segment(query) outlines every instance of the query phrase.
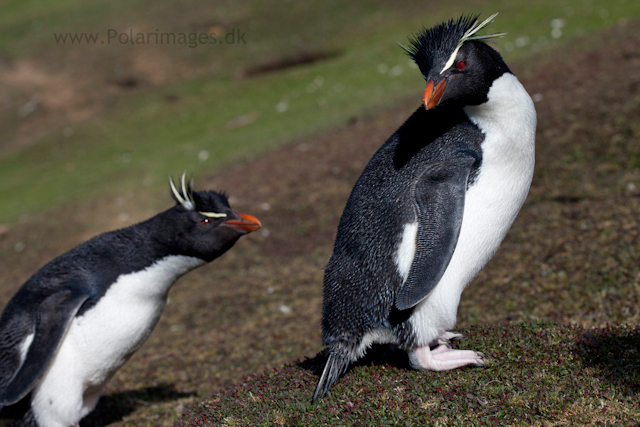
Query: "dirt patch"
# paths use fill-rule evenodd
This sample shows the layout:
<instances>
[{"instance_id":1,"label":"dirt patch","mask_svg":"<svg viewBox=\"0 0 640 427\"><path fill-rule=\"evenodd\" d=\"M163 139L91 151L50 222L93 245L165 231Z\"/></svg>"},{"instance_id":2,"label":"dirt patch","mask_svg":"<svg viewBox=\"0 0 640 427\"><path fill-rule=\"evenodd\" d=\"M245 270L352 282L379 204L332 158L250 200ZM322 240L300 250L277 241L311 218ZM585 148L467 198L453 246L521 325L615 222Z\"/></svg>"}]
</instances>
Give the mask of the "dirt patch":
<instances>
[{"instance_id":1,"label":"dirt patch","mask_svg":"<svg viewBox=\"0 0 640 427\"><path fill-rule=\"evenodd\" d=\"M52 52L0 64L0 91L3 95L0 104L0 126L5 134L0 142L0 156L37 143L54 129L67 136L73 135L73 125L91 119L109 110L123 97L135 95L136 91L152 86L167 85L174 81L203 73L204 67L190 66L183 61L176 61L171 55L176 52L169 52L162 45L118 46L119 51L100 45L83 45L73 49L55 49L55 56Z\"/></svg>"},{"instance_id":2,"label":"dirt patch","mask_svg":"<svg viewBox=\"0 0 640 427\"><path fill-rule=\"evenodd\" d=\"M88 91L72 75L64 73L51 73L37 61L26 59L6 66L0 75L0 89L5 95L3 110L0 114L3 129L8 130L8 135L0 145L0 153L3 154L15 149L31 144L57 123L61 122L70 124L90 118L97 114L100 110L95 91Z\"/></svg>"},{"instance_id":3,"label":"dirt patch","mask_svg":"<svg viewBox=\"0 0 640 427\"><path fill-rule=\"evenodd\" d=\"M305 65L309 65L315 63L338 57L341 53L337 51L329 51L325 52L300 52L292 55L263 62L237 71L234 78L241 80L288 69Z\"/></svg>"}]
</instances>

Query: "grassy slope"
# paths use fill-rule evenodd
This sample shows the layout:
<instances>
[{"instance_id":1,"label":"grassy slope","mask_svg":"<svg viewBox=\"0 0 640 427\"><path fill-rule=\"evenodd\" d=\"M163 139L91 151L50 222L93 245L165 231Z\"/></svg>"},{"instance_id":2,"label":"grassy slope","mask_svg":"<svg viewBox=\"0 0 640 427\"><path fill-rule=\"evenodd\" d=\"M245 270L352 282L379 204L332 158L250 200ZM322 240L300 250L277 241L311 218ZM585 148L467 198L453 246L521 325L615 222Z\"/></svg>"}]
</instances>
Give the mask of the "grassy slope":
<instances>
[{"instance_id":1,"label":"grassy slope","mask_svg":"<svg viewBox=\"0 0 640 427\"><path fill-rule=\"evenodd\" d=\"M600 424L635 425L640 416L640 337L637 325L640 320L640 250L638 213L640 209L640 129L635 122L640 113L640 47L640 38L631 24L594 37L585 38L550 57L540 58L539 69L523 79L530 92L545 94L538 104L539 128L536 175L528 201L496 257L462 297L459 324L468 337L457 346L479 350L490 356L487 369L468 369L447 373L424 373L407 370L403 357L383 347L343 378L328 397L315 408L308 403L324 360L322 356L247 379L196 404L176 425L366 425L379 424L424 425L535 425ZM361 129L365 135L378 133L376 129L365 131L372 123L366 120ZM552 319L563 324L537 323L538 319ZM608 323L622 326L601 327Z\"/></svg>"},{"instance_id":2,"label":"grassy slope","mask_svg":"<svg viewBox=\"0 0 640 427\"><path fill-rule=\"evenodd\" d=\"M111 2L107 5L69 0L61 3L11 2L0 5L2 34L0 51L8 61L5 68L22 76L5 81L0 121L4 137L0 152L0 222L13 222L22 215L119 190L130 190L144 185L151 192L163 188L166 175L187 169L200 176L230 161L256 155L296 137L348 122L348 118L412 92L423 83L394 42L405 42L412 31L466 11L501 11L499 30L510 33L504 41L507 59L516 59L558 43L550 37L550 19L564 19L563 38L610 25L623 17L640 15L640 5L622 0L604 2L548 1L532 4L496 1L478 3L470 0L445 7L435 2L407 2L392 5L371 0L344 7L341 2L281 6L278 2L221 3L214 8L201 2L170 2L150 9L146 2ZM219 24L227 31L237 27L246 33L247 45L185 47L177 46L100 44L76 46L54 44L53 32L101 32L103 42L107 29L142 31L198 32ZM233 79L237 70L302 52L339 52L336 58L309 66L246 80ZM34 113L16 118L16 111L36 95L40 101ZM132 90L113 83L129 77L138 83ZM250 117L249 123L240 127L229 126L237 118ZM276 111L277 104L288 107L284 113Z\"/></svg>"},{"instance_id":3,"label":"grassy slope","mask_svg":"<svg viewBox=\"0 0 640 427\"><path fill-rule=\"evenodd\" d=\"M349 110L349 126L307 138L257 160L196 180L197 187L230 189L234 208L260 217L271 234L256 234L244 239L223 258L183 278L171 293L171 302L149 341L108 385L98 410L83 425L167 425L184 410L184 405L242 380L244 375L274 368L320 350L319 321L321 268L329 257L335 227L347 194L370 155L417 105L415 96L386 106L369 105ZM638 162L638 112L637 39L623 31L604 39L588 38L555 56L538 55L532 67L518 61L518 75L532 76L525 80L531 93L541 93L538 166L530 200L497 256L473 285L475 298L463 297L459 324L471 335L471 325L550 319L565 323L589 325L639 321L637 210ZM43 171L57 165L38 158L38 145L51 150L57 137L20 146L2 159L25 158L27 175L15 170L1 182L21 187L27 203L49 204L37 199L55 191L72 196L53 208L23 216L20 223L0 228L1 300L3 304L24 280L48 260L97 233L146 218L170 203L160 176L147 182L133 155L128 165L113 166L100 154L84 171L90 184L101 176L105 182L95 195L71 204L67 202L84 194L71 161L68 174L52 174L43 179ZM196 105L204 78L194 78L183 86L149 86L131 95L117 93L103 111L108 119L93 118L74 127L76 136L84 132L96 146L112 129L140 127L136 142L153 133L139 118L124 126L115 119L136 117L136 108L154 97L178 113L181 108L163 100L177 88L188 105ZM158 149L158 156L175 162L159 175L191 168L192 162L175 168L176 151ZM283 77L305 75L302 87L318 75L316 66L282 73ZM520 28L548 32L548 15L530 16L543 22L535 27L516 20ZM375 67L380 59L364 48L352 54ZM156 115L151 107L147 119L167 123L171 113ZM80 146L60 144L62 156L73 156ZM611 22L598 17L599 3L591 2L588 11L604 25ZM635 410L625 402L613 400L622 413ZM35 180L44 189L41 193L25 191ZM403 40L407 26L395 23L401 35L394 39ZM115 165L124 153L116 148L112 158ZM370 20L370 31L386 19ZM558 13L565 13L566 4L556 2ZM403 94L391 85L384 93ZM261 82L277 80L275 75L262 77ZM397 59L398 48L392 45L389 49ZM619 103L616 94L628 94ZM183 134L167 132L174 139ZM2 190L0 196L17 194ZM367 108L370 113L353 115ZM142 181L151 187L139 189Z\"/></svg>"},{"instance_id":4,"label":"grassy slope","mask_svg":"<svg viewBox=\"0 0 640 427\"><path fill-rule=\"evenodd\" d=\"M489 357L485 369L466 369L442 373L416 372L409 369L406 356L383 347L375 347L365 361L350 370L329 396L316 405L310 405L309 396L323 367L324 358L317 357L295 365L289 365L258 376L252 376L192 408L188 415L177 422L176 426L202 426L215 425L238 426L298 425L313 426L338 425L353 426L390 425L418 426L521 425L585 425L614 422L618 425L634 425L640 417L640 407L637 402L640 385L640 352L640 328L616 327L587 332L584 328L535 323L510 326L477 326L464 330L468 337L463 347L482 351Z\"/></svg>"}]
</instances>

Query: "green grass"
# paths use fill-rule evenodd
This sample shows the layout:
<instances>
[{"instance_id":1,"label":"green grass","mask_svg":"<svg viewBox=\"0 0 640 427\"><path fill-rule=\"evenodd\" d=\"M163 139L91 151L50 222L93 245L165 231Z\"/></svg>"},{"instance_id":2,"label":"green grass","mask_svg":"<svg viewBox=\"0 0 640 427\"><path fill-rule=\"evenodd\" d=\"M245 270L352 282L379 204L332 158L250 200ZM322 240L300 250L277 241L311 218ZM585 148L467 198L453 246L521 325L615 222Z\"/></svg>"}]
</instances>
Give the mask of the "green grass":
<instances>
[{"instance_id":1,"label":"green grass","mask_svg":"<svg viewBox=\"0 0 640 427\"><path fill-rule=\"evenodd\" d=\"M216 17L247 32L247 45L188 48L178 46L166 47L170 57L195 67L212 56L225 63L214 72L137 90L134 94L119 97L94 120L51 127L31 145L0 157L0 222L14 222L19 215L96 196L115 189L129 190L143 186L157 190L165 185L167 174L188 170L196 175L211 172L224 163L258 155L293 138L302 138L317 131L344 124L349 118L415 92L418 103L423 81L395 42L403 42L420 28L468 11L501 12L492 29L510 33L499 43L507 60L517 60L541 49L547 49L577 35L606 27L622 18L640 15L640 3L623 1L547 1L535 3L498 1L482 2L467 1L450 8L409 2L396 7L373 1L347 7L338 1L302 7L294 3L283 9L274 3L247 2L242 7L209 7L193 2L193 11L177 14L178 2L168 4L147 14L148 2L114 3L109 6L83 2L8 2L0 6L2 50L8 58L31 58L41 54L52 59L52 68L69 66L55 61L56 55L67 58L73 47L54 45L52 38L53 31L91 31L125 27L141 21L149 28L174 31L202 30L207 22L216 22ZM231 78L238 68L302 50L342 52L338 58L243 81ZM126 46L109 46L104 52L100 46L82 46L93 66L102 64L96 56L132 55ZM559 41L550 37L550 19L561 18L567 21ZM241 128L227 129L229 121L247 114L256 120ZM74 136L64 137L63 128L73 126ZM177 102L166 102L168 96L178 96ZM278 112L275 105L286 106L286 111ZM184 58L185 48L192 56Z\"/></svg>"},{"instance_id":2,"label":"green grass","mask_svg":"<svg viewBox=\"0 0 640 427\"><path fill-rule=\"evenodd\" d=\"M418 104L423 81L395 41L405 43L411 34L446 18L470 11L501 13L492 29L509 32L500 45L507 60L517 60L582 33L598 30L626 17L640 15L640 3L625 1L546 1L537 3L496 1L482 2L467 1L448 7L409 2L396 7L374 1L348 6L336 1L303 7L294 3L283 9L276 3L247 2L242 6L209 7L193 2L191 11L180 14L175 1L147 14L148 2L114 3L109 6L83 2L8 2L0 6L2 51L10 59L50 57L53 70L69 67L55 57L68 58L74 47L54 45L53 31L106 31L106 27L124 29L139 22L146 29L159 28L163 31L202 31L208 22L225 21L247 33L247 45L188 48L181 46L166 47L169 57L194 67L213 59L224 63L214 71L190 78L175 79L158 86L147 86L113 100L98 117L78 123L54 125L29 146L0 157L0 222L14 222L19 215L118 190L128 190L142 186L157 190L165 185L166 176L188 170L196 175L210 173L224 163L255 156L294 138L302 138L319 130L341 125L354 116L415 92ZM340 56L327 61L241 81L232 79L236 69L303 50L341 52ZM104 65L99 56L133 55L127 46L84 46L75 48L87 54L90 65ZM564 18L563 35L558 41L550 37L550 19ZM230 130L227 123L246 114L255 119L251 124ZM73 136L64 137L63 128L73 126ZM178 97L176 102L166 102L166 96ZM286 107L286 111L278 112L276 106Z\"/></svg>"}]
</instances>

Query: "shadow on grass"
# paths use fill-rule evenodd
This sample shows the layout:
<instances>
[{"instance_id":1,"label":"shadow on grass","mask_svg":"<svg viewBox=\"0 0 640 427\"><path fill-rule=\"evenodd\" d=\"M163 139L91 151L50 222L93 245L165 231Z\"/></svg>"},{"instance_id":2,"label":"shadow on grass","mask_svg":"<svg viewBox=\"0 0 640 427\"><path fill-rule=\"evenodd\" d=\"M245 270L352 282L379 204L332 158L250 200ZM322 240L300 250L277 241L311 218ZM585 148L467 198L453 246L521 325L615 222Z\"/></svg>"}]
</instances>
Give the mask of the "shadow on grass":
<instances>
[{"instance_id":1,"label":"shadow on grass","mask_svg":"<svg viewBox=\"0 0 640 427\"><path fill-rule=\"evenodd\" d=\"M103 427L120 420L134 411L141 406L148 406L154 403L170 401L188 397L195 396L195 393L186 393L176 391L173 384L162 384L157 386L111 394L101 397L94 411L81 421L81 427Z\"/></svg>"},{"instance_id":2,"label":"shadow on grass","mask_svg":"<svg viewBox=\"0 0 640 427\"><path fill-rule=\"evenodd\" d=\"M10 406L4 407L0 410L0 427L9 427L14 425L14 420L18 419L23 417L25 413L29 410L29 406L30 398L31 394L29 393L26 397L22 399L18 402Z\"/></svg>"},{"instance_id":3,"label":"shadow on grass","mask_svg":"<svg viewBox=\"0 0 640 427\"><path fill-rule=\"evenodd\" d=\"M581 335L575 344L574 351L586 366L595 368L602 381L613 384L619 392L629 395L636 395L640 393L640 324L634 328L607 327L596 330L590 330Z\"/></svg>"},{"instance_id":4,"label":"shadow on grass","mask_svg":"<svg viewBox=\"0 0 640 427\"><path fill-rule=\"evenodd\" d=\"M388 366L403 369L411 370L407 353L393 345L383 345L375 344L368 350L364 357L360 359L356 362L351 364L345 373L341 377L348 374L354 368L360 366ZM311 372L319 378L324 368L328 356L324 350L313 357L297 363L300 368Z\"/></svg>"},{"instance_id":5,"label":"shadow on grass","mask_svg":"<svg viewBox=\"0 0 640 427\"><path fill-rule=\"evenodd\" d=\"M188 397L195 396L195 393L186 393L176 391L173 385L163 384L157 386L117 393L101 397L95 409L86 417L81 420L81 427L103 427L120 420L134 411L140 406L148 406L154 403L170 401ZM13 420L19 419L29 410L31 393L16 404L3 408L0 412L0 427L7 427L13 425Z\"/></svg>"}]
</instances>

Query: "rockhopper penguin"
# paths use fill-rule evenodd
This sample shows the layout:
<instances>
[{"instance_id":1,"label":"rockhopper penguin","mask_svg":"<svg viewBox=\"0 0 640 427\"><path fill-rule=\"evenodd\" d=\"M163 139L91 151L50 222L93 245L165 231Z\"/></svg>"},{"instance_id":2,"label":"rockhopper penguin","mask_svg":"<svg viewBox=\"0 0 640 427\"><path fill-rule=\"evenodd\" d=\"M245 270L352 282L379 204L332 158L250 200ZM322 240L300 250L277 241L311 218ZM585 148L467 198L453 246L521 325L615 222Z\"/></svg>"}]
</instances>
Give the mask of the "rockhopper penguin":
<instances>
[{"instance_id":1,"label":"rockhopper penguin","mask_svg":"<svg viewBox=\"0 0 640 427\"><path fill-rule=\"evenodd\" d=\"M24 426L55 427L79 426L79 420L93 410L107 381L145 341L158 321L166 302L169 289L178 278L189 271L215 259L231 248L240 236L260 228L261 224L254 216L234 213L223 194L211 191L193 192L182 176L181 191L169 180L173 196L177 202L175 206L141 223L97 236L53 260L27 280L9 302L0 318L0 408L18 402L30 393L30 407L18 424Z\"/></svg>"},{"instance_id":2,"label":"rockhopper penguin","mask_svg":"<svg viewBox=\"0 0 640 427\"><path fill-rule=\"evenodd\" d=\"M480 36L476 33L494 19L494 15L479 24L477 17L461 17L422 31L406 49L426 80L423 103L374 155L355 184L340 220L333 253L325 271L322 316L323 342L329 356L313 397L314 402L323 396L351 363L362 357L371 343L392 343L408 352L411 365L416 369L442 371L467 365L484 366L483 355L475 351L451 349L450 342L462 336L448 331L455 326L458 305L463 290L495 253L526 198L533 175L536 114L532 100L497 52L482 41L502 34Z\"/></svg>"}]
</instances>

